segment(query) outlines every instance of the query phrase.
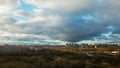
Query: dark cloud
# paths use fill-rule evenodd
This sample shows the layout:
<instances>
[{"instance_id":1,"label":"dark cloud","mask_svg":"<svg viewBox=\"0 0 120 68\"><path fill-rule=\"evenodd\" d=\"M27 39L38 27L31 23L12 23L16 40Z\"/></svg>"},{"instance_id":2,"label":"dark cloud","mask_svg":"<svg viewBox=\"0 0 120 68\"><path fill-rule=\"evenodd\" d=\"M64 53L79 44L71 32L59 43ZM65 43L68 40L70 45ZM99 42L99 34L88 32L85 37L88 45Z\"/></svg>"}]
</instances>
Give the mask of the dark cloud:
<instances>
[{"instance_id":1,"label":"dark cloud","mask_svg":"<svg viewBox=\"0 0 120 68\"><path fill-rule=\"evenodd\" d=\"M48 15L49 16L45 18L45 20L41 21L39 19L26 24L26 26L22 26L25 31L23 32L27 34L40 35L44 35L50 37L52 39L65 41L72 42L76 42L84 40L92 40L90 39L98 36L102 36L100 35L107 32L112 32L114 33L119 32L119 26L120 24L117 22L114 23L116 16L115 18L111 17L108 17L110 16L106 14L106 15L99 13L95 14L97 13L88 13L80 14L82 13L78 14L80 13L76 14L77 13L70 15L68 17L68 15L63 17L62 15L57 15L59 16L57 19L55 15ZM52 19L51 19L48 17L51 16ZM63 21L61 23L61 17ZM118 20L117 18L116 20ZM104 37L103 39L105 39ZM111 26L113 27L110 27Z\"/></svg>"},{"instance_id":2,"label":"dark cloud","mask_svg":"<svg viewBox=\"0 0 120 68\"><path fill-rule=\"evenodd\" d=\"M120 40L119 36L120 34L120 15L119 11L120 3L118 0L95 0L91 1L87 0L83 1L84 0L74 0L76 1L70 0L71 1L67 0L66 1L62 0L63 1L54 0L50 1L46 0L45 1L39 0L34 1L29 0L25 0L25 1L27 4L31 4L37 7L31 11L27 12L24 10L12 10L14 11L12 14L5 17L0 16L0 32L4 34L0 34L6 36L0 36L1 38L10 40L36 42L50 43L51 42L50 40L55 40L71 42L78 42L84 40L96 40L94 39L101 40L108 40L113 41ZM12 36L17 33L18 36L19 34L19 37L17 36L18 37ZM20 36L23 34L25 34L25 36ZM41 37L43 36L47 37L45 38ZM23 18L25 19L20 19ZM79 3L80 1L80 5ZM36 36L37 34L37 38Z\"/></svg>"}]
</instances>

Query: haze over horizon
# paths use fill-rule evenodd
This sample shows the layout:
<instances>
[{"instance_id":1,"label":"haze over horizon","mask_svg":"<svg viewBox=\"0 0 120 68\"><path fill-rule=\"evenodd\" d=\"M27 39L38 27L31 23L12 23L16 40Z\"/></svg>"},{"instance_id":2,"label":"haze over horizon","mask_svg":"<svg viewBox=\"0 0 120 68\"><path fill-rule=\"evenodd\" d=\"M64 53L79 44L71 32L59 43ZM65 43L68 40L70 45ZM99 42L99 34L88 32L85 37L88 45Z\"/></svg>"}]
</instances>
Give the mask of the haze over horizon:
<instances>
[{"instance_id":1,"label":"haze over horizon","mask_svg":"<svg viewBox=\"0 0 120 68\"><path fill-rule=\"evenodd\" d=\"M105 42L119 43L120 41L120 12L119 14L120 8L120 1L118 0L72 0L0 0L0 44L6 43L17 44L28 44L26 43L33 44L63 44L66 42L102 42L100 43Z\"/></svg>"}]
</instances>

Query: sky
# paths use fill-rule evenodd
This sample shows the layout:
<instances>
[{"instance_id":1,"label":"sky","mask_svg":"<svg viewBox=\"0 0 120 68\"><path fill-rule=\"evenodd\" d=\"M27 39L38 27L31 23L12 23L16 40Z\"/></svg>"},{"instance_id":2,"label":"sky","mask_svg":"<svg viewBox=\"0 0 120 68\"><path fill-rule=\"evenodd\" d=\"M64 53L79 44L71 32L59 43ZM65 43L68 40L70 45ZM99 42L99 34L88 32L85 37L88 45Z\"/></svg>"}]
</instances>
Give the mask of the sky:
<instances>
[{"instance_id":1,"label":"sky","mask_svg":"<svg viewBox=\"0 0 120 68\"><path fill-rule=\"evenodd\" d=\"M64 44L68 42L77 42L81 43L82 41L83 43L90 42L99 42L103 43L106 42L110 42L119 43L120 41L120 1L118 0L72 0L0 0L0 44L6 44L4 43L13 44L51 44L49 45L56 44Z\"/></svg>"}]
</instances>

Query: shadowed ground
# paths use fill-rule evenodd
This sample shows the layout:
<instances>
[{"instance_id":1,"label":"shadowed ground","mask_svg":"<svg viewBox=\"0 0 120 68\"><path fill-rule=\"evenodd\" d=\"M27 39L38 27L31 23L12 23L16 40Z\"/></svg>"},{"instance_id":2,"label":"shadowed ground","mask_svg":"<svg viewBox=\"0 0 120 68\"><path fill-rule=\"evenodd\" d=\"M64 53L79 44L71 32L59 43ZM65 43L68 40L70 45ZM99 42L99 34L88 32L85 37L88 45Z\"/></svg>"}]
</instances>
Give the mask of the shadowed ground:
<instances>
[{"instance_id":1,"label":"shadowed ground","mask_svg":"<svg viewBox=\"0 0 120 68\"><path fill-rule=\"evenodd\" d=\"M118 55L114 55L99 53L79 53L79 51L77 52L62 51L58 50L42 49L43 50L36 51L32 50L34 51L29 51L13 53L0 53L0 68L120 68L120 58L118 57L120 57L119 53Z\"/></svg>"}]
</instances>

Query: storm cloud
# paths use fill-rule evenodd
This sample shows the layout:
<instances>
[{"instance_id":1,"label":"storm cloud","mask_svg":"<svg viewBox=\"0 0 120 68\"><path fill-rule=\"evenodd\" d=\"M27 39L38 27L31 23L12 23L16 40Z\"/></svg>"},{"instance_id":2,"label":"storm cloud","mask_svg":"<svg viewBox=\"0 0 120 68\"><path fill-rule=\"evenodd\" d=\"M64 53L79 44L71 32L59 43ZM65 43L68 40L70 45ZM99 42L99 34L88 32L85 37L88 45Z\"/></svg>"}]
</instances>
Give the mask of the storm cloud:
<instances>
[{"instance_id":1,"label":"storm cloud","mask_svg":"<svg viewBox=\"0 0 120 68\"><path fill-rule=\"evenodd\" d=\"M11 2L10 2L12 9L8 9L12 11L9 14L9 12L5 14L0 16L0 36L2 41L6 40L6 39L10 41L12 40L16 41L33 42L41 43L43 42L48 44L52 42L56 42L60 43L65 42L77 42L87 40L94 40L92 41L99 40L104 40L104 42L108 41L115 42L120 42L119 40L120 40L119 36L120 36L120 12L119 14L120 8L120 1L116 0L91 0L93 1L85 0L60 0L62 1L56 0L20 0L15 3ZM30 6L27 8L32 8L30 9L24 8L24 6ZM8 1L7 0L3 3L8 3ZM19 3L19 5L15 5L18 3ZM17 7L13 7L12 7L13 6L15 6ZM1 0L0 3L2 3ZM4 6L3 4L2 8Z\"/></svg>"}]
</instances>

